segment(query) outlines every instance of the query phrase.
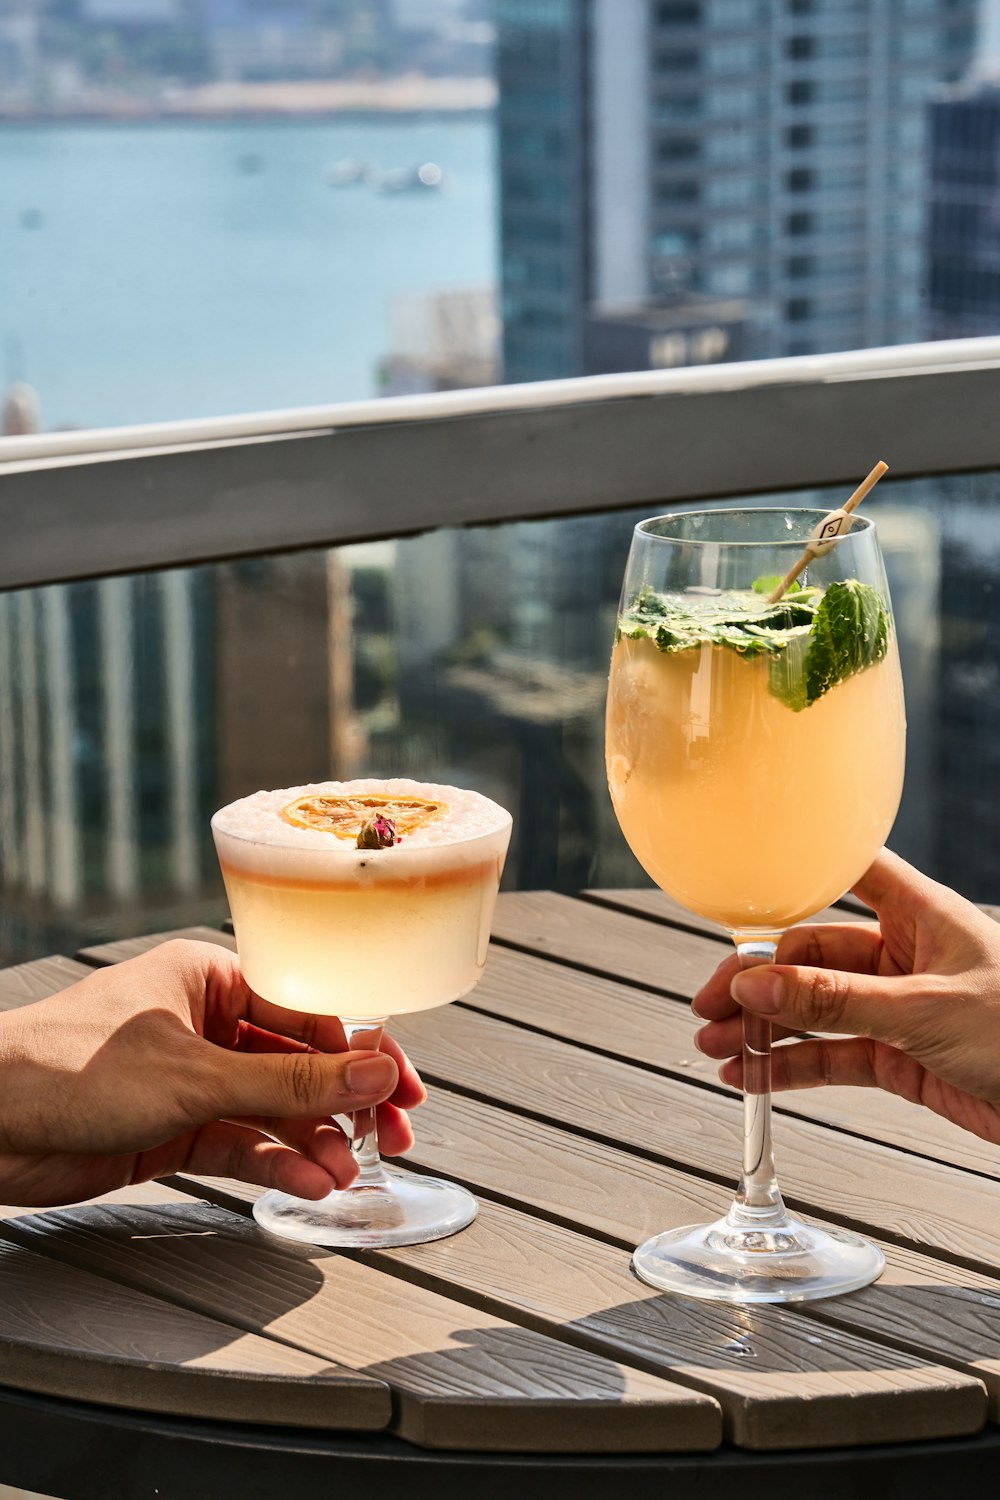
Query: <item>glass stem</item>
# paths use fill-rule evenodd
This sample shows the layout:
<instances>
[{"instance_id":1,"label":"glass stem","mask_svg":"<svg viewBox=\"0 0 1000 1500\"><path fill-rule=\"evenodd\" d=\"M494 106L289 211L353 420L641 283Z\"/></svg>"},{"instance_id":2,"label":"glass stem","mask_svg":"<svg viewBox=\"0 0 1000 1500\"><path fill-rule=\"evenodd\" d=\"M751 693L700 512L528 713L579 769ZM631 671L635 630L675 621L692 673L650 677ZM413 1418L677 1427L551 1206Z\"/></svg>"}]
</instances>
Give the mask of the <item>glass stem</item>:
<instances>
[{"instance_id":1,"label":"glass stem","mask_svg":"<svg viewBox=\"0 0 1000 1500\"><path fill-rule=\"evenodd\" d=\"M348 1191L382 1185L388 1180L380 1158L377 1138L376 1107L370 1106L353 1112L352 1119L351 1153L359 1169L359 1175ZM341 1019L349 1050L378 1050L387 1018L358 1021Z\"/></svg>"},{"instance_id":2,"label":"glass stem","mask_svg":"<svg viewBox=\"0 0 1000 1500\"><path fill-rule=\"evenodd\" d=\"M779 1190L774 1167L771 1122L771 1022L744 1011L743 1018L744 1111L742 1171L736 1195L728 1215L729 1224L739 1228L756 1227L767 1229L779 1225L786 1217L786 1210ZM734 936L741 969L774 962L779 934L771 938L755 937L745 941L738 932Z\"/></svg>"}]
</instances>

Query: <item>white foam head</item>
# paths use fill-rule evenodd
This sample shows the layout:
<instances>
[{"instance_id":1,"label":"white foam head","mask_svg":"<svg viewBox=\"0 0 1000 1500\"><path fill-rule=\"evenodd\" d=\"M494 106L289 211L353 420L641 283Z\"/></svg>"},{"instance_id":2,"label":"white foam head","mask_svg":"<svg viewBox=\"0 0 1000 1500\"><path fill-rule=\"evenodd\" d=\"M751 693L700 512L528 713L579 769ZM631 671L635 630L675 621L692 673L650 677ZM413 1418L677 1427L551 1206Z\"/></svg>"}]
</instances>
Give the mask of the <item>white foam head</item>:
<instances>
[{"instance_id":1,"label":"white foam head","mask_svg":"<svg viewBox=\"0 0 1000 1500\"><path fill-rule=\"evenodd\" d=\"M222 807L212 818L212 829L222 861L262 873L289 875L315 873L320 866L352 872L361 868L389 876L393 873L410 878L419 872L477 863L498 851L502 861L513 824L509 813L492 800L472 790L399 778L385 779L366 778L347 781L332 781L258 792ZM296 826L281 816L284 808L303 797L355 797L367 795L426 799L444 804L440 815L404 834L403 842L384 850L358 850L354 841L320 829Z\"/></svg>"}]
</instances>

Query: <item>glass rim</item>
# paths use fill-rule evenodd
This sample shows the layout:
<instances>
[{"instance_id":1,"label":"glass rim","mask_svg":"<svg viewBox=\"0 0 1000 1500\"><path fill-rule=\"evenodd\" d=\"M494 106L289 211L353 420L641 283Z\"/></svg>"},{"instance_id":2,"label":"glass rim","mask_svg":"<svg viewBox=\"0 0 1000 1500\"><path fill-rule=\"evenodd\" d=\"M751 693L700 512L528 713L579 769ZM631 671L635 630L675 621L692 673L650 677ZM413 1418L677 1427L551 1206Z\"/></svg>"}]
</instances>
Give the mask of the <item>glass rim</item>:
<instances>
[{"instance_id":1,"label":"glass rim","mask_svg":"<svg viewBox=\"0 0 1000 1500\"><path fill-rule=\"evenodd\" d=\"M375 855L389 852L385 850L362 849L348 839L330 835L336 842L323 846L298 842L291 834L288 839L262 839L243 831L235 832L216 822L221 809L212 815L209 826L217 847L219 837L260 850L270 849L284 853L290 852L311 860L351 862L363 861ZM429 853L447 850L468 850L480 843L495 841L500 837L509 838L512 831L513 819L509 811L502 808L506 820L497 823L496 827L433 843L407 844L391 846L392 864L414 855L425 856Z\"/></svg>"},{"instance_id":2,"label":"glass rim","mask_svg":"<svg viewBox=\"0 0 1000 1500\"><path fill-rule=\"evenodd\" d=\"M634 526L634 534L652 542L697 547L752 548L773 550L783 548L803 549L809 535L770 540L718 539L661 535L648 528L664 522L687 520L700 517L755 516L784 514L814 517L817 523L831 514L831 510L802 506L745 506L671 512L645 518ZM854 512L850 515L851 527L835 539L835 544L857 535L876 530L876 523L871 517Z\"/></svg>"}]
</instances>

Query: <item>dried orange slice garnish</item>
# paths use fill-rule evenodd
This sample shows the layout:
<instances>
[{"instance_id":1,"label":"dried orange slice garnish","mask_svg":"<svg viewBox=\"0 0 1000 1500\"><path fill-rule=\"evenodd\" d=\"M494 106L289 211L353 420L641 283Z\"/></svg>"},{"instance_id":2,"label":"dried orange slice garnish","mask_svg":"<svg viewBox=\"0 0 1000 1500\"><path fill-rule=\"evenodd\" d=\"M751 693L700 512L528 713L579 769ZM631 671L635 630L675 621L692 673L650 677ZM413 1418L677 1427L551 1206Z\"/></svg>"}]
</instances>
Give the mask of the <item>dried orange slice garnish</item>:
<instances>
[{"instance_id":1,"label":"dried orange slice garnish","mask_svg":"<svg viewBox=\"0 0 1000 1500\"><path fill-rule=\"evenodd\" d=\"M356 840L363 824L377 814L392 820L398 838L404 836L447 812L447 803L422 798L374 794L342 796L320 794L302 797L286 805L281 811L281 817L294 826L330 833L343 840Z\"/></svg>"}]
</instances>

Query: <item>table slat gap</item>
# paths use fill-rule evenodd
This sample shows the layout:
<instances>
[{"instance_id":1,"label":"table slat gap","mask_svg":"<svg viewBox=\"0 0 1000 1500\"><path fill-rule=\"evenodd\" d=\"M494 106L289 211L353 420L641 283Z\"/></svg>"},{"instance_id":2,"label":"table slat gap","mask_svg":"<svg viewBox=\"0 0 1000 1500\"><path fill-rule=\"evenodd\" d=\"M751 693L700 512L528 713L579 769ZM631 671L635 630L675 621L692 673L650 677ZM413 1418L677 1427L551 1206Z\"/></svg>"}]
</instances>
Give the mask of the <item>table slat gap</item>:
<instances>
[{"instance_id":1,"label":"table slat gap","mask_svg":"<svg viewBox=\"0 0 1000 1500\"><path fill-rule=\"evenodd\" d=\"M583 890L575 893L575 899L592 906L637 916L641 920L676 931L717 941L724 950L731 945L731 941L723 931L706 919L698 918L696 914L686 912L678 906L675 911L673 905L662 913L643 909L630 903L629 897L647 894L660 896L664 894L657 888L636 887L635 891L596 888Z\"/></svg>"},{"instance_id":2,"label":"table slat gap","mask_svg":"<svg viewBox=\"0 0 1000 1500\"><path fill-rule=\"evenodd\" d=\"M990 1149L986 1142L962 1141L966 1134L928 1110L906 1103L916 1126L931 1133L917 1144L886 1117L886 1112L907 1102L876 1090L860 1091L853 1119L833 1118L822 1113L824 1090L774 1094L773 1109L778 1116L805 1120L848 1137L905 1151L909 1157L945 1164L989 1181L1000 1179L1000 1151L995 1164L984 1161ZM740 1091L722 1082L714 1071L715 1062L697 1053L693 1035L697 1022L685 1001L671 1001L682 1005L685 1020L690 1022L691 1035L683 1050L694 1053L701 1065L713 1067L713 1073L700 1078L679 1062L655 1061L639 1055L635 1047L602 1045L590 1035L580 1038L557 1015L547 1024L510 1011L510 982L501 995L497 988L504 980L494 964L476 989L457 1004L465 1011L471 1011L526 1032L570 1044L577 1049L731 1099L741 1098ZM599 1004L604 1018L617 1016L617 1031L621 1032L621 1014L581 988L575 994L574 1019L577 1025ZM516 953L539 967L536 974L526 974L525 979L542 987L548 983L551 1008L551 985L543 972L552 962L542 954ZM626 1006L639 995L660 1003L660 994L643 986L630 985L621 999ZM666 1026L676 1026L679 1011L661 1011L661 1023L654 1045L661 1045ZM954 1129L957 1144L937 1134ZM615 1035L616 1027L612 1019L604 1029ZM556 965L556 972L565 975L566 965ZM543 1005L531 1015L544 1015Z\"/></svg>"},{"instance_id":3,"label":"table slat gap","mask_svg":"<svg viewBox=\"0 0 1000 1500\"><path fill-rule=\"evenodd\" d=\"M649 922L630 911L616 911L553 892L506 892L497 903L492 930L493 941L629 987L639 987L679 999L688 999L718 965L720 954L718 939Z\"/></svg>"},{"instance_id":4,"label":"table slat gap","mask_svg":"<svg viewBox=\"0 0 1000 1500\"><path fill-rule=\"evenodd\" d=\"M873 1318L863 1319L858 1299L890 1295L895 1270L904 1262L928 1277L928 1291L950 1287L940 1262L918 1252L900 1251L886 1240L877 1240L888 1260L888 1279L865 1292L833 1301L796 1304L790 1312L863 1336L915 1358L929 1359L983 1382L987 1391L989 1421L1000 1422L1000 1317L991 1339L998 1353L992 1358L979 1360L967 1350L951 1352L935 1342L920 1321L908 1333L886 1328L884 1316L875 1328ZM439 1273L405 1259L407 1252L373 1252L344 1252L379 1265L380 1269L501 1317L518 1319L517 1309L492 1293L475 1293ZM597 1243L620 1256L626 1267L639 1235L616 1236L580 1220L573 1220L501 1194L472 1179L465 1182L485 1203ZM237 1183L227 1184L209 1179L191 1179L186 1190L213 1197L221 1205L249 1215L257 1190ZM966 1272L967 1278L979 1283L978 1290L1000 1308L1000 1278ZM629 1354L625 1360L654 1374L663 1372L655 1361L638 1359ZM538 1320L528 1325L558 1337L562 1334ZM409 1161L398 1163L408 1170L434 1172ZM583 1338L581 1345L599 1353L607 1350ZM452 1180L462 1181L460 1174L452 1172Z\"/></svg>"},{"instance_id":5,"label":"table slat gap","mask_svg":"<svg viewBox=\"0 0 1000 1500\"><path fill-rule=\"evenodd\" d=\"M428 1080L463 1095L601 1144L608 1140L610 1112L624 1099L636 1106L616 1135L616 1142L627 1154L732 1188L738 1162L738 1100L699 1090L697 1122L689 1132L671 1130L677 1151L663 1149L663 1120L693 1109L688 1085L662 1075L653 1076L626 1063L606 1061L599 1077L588 1071L606 1092L604 1107L574 1090L575 1074L587 1071L587 1055L570 1043L535 1037L476 1013L448 1007L421 1015L418 1027L411 1018L398 1018L395 1033ZM788 1203L850 1228L872 1233L975 1270L993 1271L1000 1263L1000 1237L993 1208L987 1213L982 1194L992 1182L948 1164L914 1158L898 1148L841 1134L834 1138L822 1124L788 1114L778 1154ZM914 1203L931 1207L892 1211L893 1196L881 1194L854 1205L857 1189L873 1171L895 1185L912 1181ZM840 1163L841 1185L832 1192L817 1175L812 1156ZM951 1203L958 1192L977 1186L979 1197L944 1217L935 1202ZM722 1160L722 1135L731 1136L731 1152ZM910 1227L914 1212L923 1232L918 1236ZM831 1158L829 1142L838 1139L841 1149ZM980 1246L991 1249L996 1261L985 1260ZM526 1047L528 1039L548 1047Z\"/></svg>"},{"instance_id":6,"label":"table slat gap","mask_svg":"<svg viewBox=\"0 0 1000 1500\"><path fill-rule=\"evenodd\" d=\"M187 1201L154 1209L95 1205L88 1218L73 1210L31 1214L9 1237L72 1267L105 1275L110 1266L120 1284L173 1304L254 1333L266 1325L274 1339L304 1354L330 1359L388 1384L398 1405L398 1432L421 1446L528 1451L708 1451L722 1439L717 1402L660 1373L650 1376L606 1351L598 1355L480 1310L470 1319L470 1304L392 1276L364 1259L265 1236L241 1215ZM280 1320L288 1335L274 1333L273 1321ZM151 1224L157 1233L136 1235Z\"/></svg>"},{"instance_id":7,"label":"table slat gap","mask_svg":"<svg viewBox=\"0 0 1000 1500\"><path fill-rule=\"evenodd\" d=\"M165 942L177 939L191 941L209 942L235 953L236 946L234 937L218 928L199 925L175 930L157 932L85 947L77 951L74 956L77 962L86 964L92 969L98 969L145 953Z\"/></svg>"},{"instance_id":8,"label":"table slat gap","mask_svg":"<svg viewBox=\"0 0 1000 1500\"><path fill-rule=\"evenodd\" d=\"M204 1307L194 1298L188 1299L181 1293L174 1294L152 1289L140 1279L133 1281L119 1270L113 1276L88 1266L86 1273L145 1296L155 1298L166 1305L225 1324L235 1331L256 1336L299 1354L312 1354L308 1348L259 1325L251 1319L241 1320L223 1311L206 1312ZM61 1265L78 1268L80 1262L66 1250L57 1236L19 1228L17 1220L0 1220L0 1240ZM193 1191L175 1187L171 1178L158 1179L165 1186L190 1201L190 1207L196 1207L199 1200L204 1203L206 1195L200 1188L196 1196ZM62 1208L26 1210L25 1216L73 1212L73 1206ZM236 1211L233 1202L213 1204L230 1212Z\"/></svg>"},{"instance_id":9,"label":"table slat gap","mask_svg":"<svg viewBox=\"0 0 1000 1500\"><path fill-rule=\"evenodd\" d=\"M600 979L609 979L624 986L656 994L671 1001L689 1001L690 997L681 991L653 985L646 981L618 974L611 970L550 952L526 942L512 939L505 935L494 934L491 939L491 945L542 959L557 966L581 972Z\"/></svg>"},{"instance_id":10,"label":"table slat gap","mask_svg":"<svg viewBox=\"0 0 1000 1500\"><path fill-rule=\"evenodd\" d=\"M90 968L65 955L52 954L0 970L0 1012L18 1008L69 987L91 973Z\"/></svg>"},{"instance_id":11,"label":"table slat gap","mask_svg":"<svg viewBox=\"0 0 1000 1500\"><path fill-rule=\"evenodd\" d=\"M636 916L642 921L683 931L698 937L713 939L728 949L733 939L720 925L687 912L657 887L616 888L596 889L579 892L578 897L589 904L627 915ZM854 925L863 920L878 922L873 910L842 907L835 903L792 925L846 924ZM657 909L662 901L665 907L662 911Z\"/></svg>"},{"instance_id":12,"label":"table slat gap","mask_svg":"<svg viewBox=\"0 0 1000 1500\"><path fill-rule=\"evenodd\" d=\"M491 1103L513 1114L530 1114L531 1118L543 1123L550 1122L596 1144L602 1143L607 1137L607 1120L602 1115L598 1128L580 1127L575 1118L567 1124L565 1116L550 1110L547 1114L525 1105L523 1100L500 1097L479 1087L471 1088L461 1079L457 1080L440 1069L436 1058L423 1068L426 1074L450 1088L485 1104ZM993 1263L940 1243L940 1237L929 1244L927 1240L900 1233L895 1227L886 1223L884 1214L872 1216L869 1209L867 1218L821 1207L818 1211L833 1221L881 1234L894 1243L904 1246L915 1246L955 1264L988 1271L994 1269ZM732 1182L733 1166L727 1162L724 1168L707 1167L703 1161L690 1161L688 1154L673 1156L661 1151L649 1149L645 1143L625 1142L630 1153L657 1163L664 1163L699 1179L729 1188ZM872 1152L889 1151L894 1157L899 1154L895 1149L857 1139L855 1144ZM466 1012L467 1019L517 1032L506 1022L492 1022L486 1017L476 1017L475 1013ZM803 1206L808 1210L817 1210L811 1199L803 1199L800 1194L789 1192L789 1201ZM786 1119L792 1123L819 1128L813 1124L790 1115ZM623 1063L617 1067L627 1067L638 1078L650 1076ZM705 1097L722 1103L722 1096L705 1093ZM687 1084L673 1084L687 1092ZM849 1141L855 1138L845 1134L842 1139ZM566 1044L553 1043L564 1048Z\"/></svg>"},{"instance_id":13,"label":"table slat gap","mask_svg":"<svg viewBox=\"0 0 1000 1500\"><path fill-rule=\"evenodd\" d=\"M628 1253L577 1226L560 1226L551 1221L532 1229L523 1210L486 1201L476 1224L452 1240L396 1251L342 1252L362 1264L375 1265L384 1273L605 1358L611 1357L655 1376L671 1378L722 1400L730 1438L750 1441L752 1400L721 1389L717 1378L684 1365L681 1354L668 1355L671 1318L690 1329L704 1328L711 1347L713 1329L726 1328L725 1338L737 1345L749 1318L766 1340L775 1339L788 1356L798 1347L798 1360L808 1360L811 1350L799 1347L801 1341L814 1347L816 1340L801 1307L740 1309L724 1304L698 1304L659 1296L630 1275ZM601 1315L596 1331L580 1324L560 1287L577 1284L577 1298L590 1295L587 1266L599 1266L604 1282L620 1288L627 1307L634 1297L643 1319L662 1307L666 1342L659 1352L655 1338L639 1343L630 1335L620 1344ZM868 1361L873 1371L905 1368L908 1360L940 1369L946 1364L930 1349L905 1349L846 1322L837 1330L853 1360ZM507 1228L503 1242L517 1251L513 1259L489 1253L499 1226ZM983 1390L980 1375L949 1361L946 1365ZM772 1446L759 1420L753 1446ZM521 1292L531 1282L532 1296L550 1300L537 1306ZM788 1381L786 1393L790 1400L796 1382ZM743 1368L734 1360L732 1367L742 1378ZM771 1388L766 1400L781 1400ZM533 1247L522 1256L519 1246Z\"/></svg>"},{"instance_id":14,"label":"table slat gap","mask_svg":"<svg viewBox=\"0 0 1000 1500\"><path fill-rule=\"evenodd\" d=\"M547 1224L596 1240L630 1257L637 1239L587 1222L534 1202L517 1197L483 1181L474 1174L463 1174L459 1165L449 1169L448 1178L474 1194L478 1199L518 1212ZM164 1184L193 1198L199 1197L229 1210L251 1216L252 1204L263 1190L234 1180L172 1176L162 1179ZM399 1158L382 1157L385 1161L417 1176L433 1177L441 1175L439 1169L408 1156ZM436 1090L438 1098L449 1091Z\"/></svg>"},{"instance_id":15,"label":"table slat gap","mask_svg":"<svg viewBox=\"0 0 1000 1500\"><path fill-rule=\"evenodd\" d=\"M985 1166L962 1155L961 1149L935 1140L915 1145L911 1139L901 1140L898 1132L885 1128L866 1128L866 1114L860 1110L860 1124L827 1117L821 1113L819 1097L816 1107L801 1097L791 1094L775 1096L774 1109L779 1116L806 1120L854 1139L905 1150L909 1156L933 1163L944 1163L987 1180L1000 1179L1000 1167ZM717 1095L735 1097L738 1093L713 1078L698 1078L663 1063L650 1062L626 1050L616 1050L572 1037L573 1046L610 1059L627 1061L631 1066L666 1077L678 1079L687 1085L710 1090ZM559 1040L566 1039L566 1032L528 1022L488 1003L466 999L456 1004L527 1031ZM581 972L592 978L608 978L605 974L586 971L571 963L554 959L549 955L503 943L501 947L520 953L538 963ZM156 934L146 938L124 940L138 951L145 951L152 943L166 940L171 934ZM659 998L665 993L635 981L623 986L631 991ZM203 939L215 929L184 929L191 937ZM866 1100L865 1112L884 1107L890 1100ZM117 959L102 957L94 960L85 972ZM671 1002L687 1004L687 995L670 995ZM936 1117L928 1116L925 1123L932 1128L938 1124ZM232 948L232 939L223 937L221 945ZM54 956L53 961L74 963ZM34 962L48 965L49 959ZM121 945L103 945L105 949Z\"/></svg>"},{"instance_id":16,"label":"table slat gap","mask_svg":"<svg viewBox=\"0 0 1000 1500\"><path fill-rule=\"evenodd\" d=\"M99 1276L130 1291L153 1297L167 1305L175 1307L185 1312L209 1317L242 1333L258 1336L300 1354L315 1354L307 1345L261 1327L251 1316L242 1317L225 1310L206 1311L204 1304L181 1289L166 1291L159 1289L153 1290L141 1276L134 1278L129 1276L126 1264L117 1268L113 1276L87 1264L85 1268L88 1274ZM18 1228L17 1221L0 1221L0 1240L30 1251L61 1265L77 1268L81 1267L81 1260L56 1235ZM72 1213L70 1209L34 1210L38 1218L47 1213ZM227 1212L235 1211L230 1203L211 1205ZM185 1194L191 1201L191 1207L198 1206L192 1194ZM172 1186L166 1179L162 1179L165 1185ZM200 1192L199 1197L204 1202L204 1194Z\"/></svg>"},{"instance_id":17,"label":"table slat gap","mask_svg":"<svg viewBox=\"0 0 1000 1500\"><path fill-rule=\"evenodd\" d=\"M878 1339L887 1346L916 1357L932 1358L936 1362L969 1376L980 1379L987 1396L987 1420L992 1426L1000 1425L1000 1358L993 1359L988 1370L983 1368L984 1361L979 1361L971 1351L964 1356L941 1346L940 1342L933 1342L929 1334L923 1338L892 1330L886 1331L884 1324L878 1331ZM819 1303L801 1305L803 1315L824 1326L839 1328L852 1325L857 1330L858 1324L851 1325L825 1311Z\"/></svg>"},{"instance_id":18,"label":"table slat gap","mask_svg":"<svg viewBox=\"0 0 1000 1500\"><path fill-rule=\"evenodd\" d=\"M391 1412L387 1383L268 1336L262 1329L236 1329L228 1318L181 1305L151 1289L124 1285L123 1280L49 1252L31 1236L6 1232L10 1220L0 1222L0 1280L4 1288L0 1317L0 1339L6 1383L67 1398L79 1393L60 1366L61 1359L71 1359L90 1398L116 1406L147 1405L145 1409L195 1417L374 1430L387 1427ZM87 1348L74 1326L84 1312L99 1320L104 1348ZM168 1358L165 1345L188 1347L206 1364L191 1366ZM121 1337L112 1317L116 1306L122 1311ZM54 1339L46 1339L45 1328L55 1320L58 1330ZM227 1362L224 1351L235 1343L241 1352ZM45 1300L36 1317L31 1311L35 1297ZM31 1337L21 1337L17 1329L28 1322ZM324 1391L315 1390L315 1375L324 1377ZM191 1375L190 1389L183 1387L184 1376Z\"/></svg>"},{"instance_id":19,"label":"table slat gap","mask_svg":"<svg viewBox=\"0 0 1000 1500\"><path fill-rule=\"evenodd\" d=\"M987 1181L1000 1180L1000 1164L993 1170L938 1154L928 1148L923 1150L908 1144L904 1146L883 1134L865 1130L861 1124L853 1125L806 1112L790 1102L785 1104L785 1094L777 1093L772 1096L772 1110L775 1115L809 1122L831 1132L866 1143L905 1150L908 1157L934 1164L943 1164ZM741 1093L717 1080L690 1076L677 1066L647 1061L628 1052L573 1038L571 1044L582 1052L611 1061L622 1062L641 1071L660 1077L669 1078L693 1089L702 1089L718 1097L741 1098ZM525 1021L522 1017L512 1017L488 1003L477 1003L467 997L456 1003L460 1008L506 1024L526 1033L565 1043L570 1040L566 1032ZM421 1073L428 1079L430 1073Z\"/></svg>"},{"instance_id":20,"label":"table slat gap","mask_svg":"<svg viewBox=\"0 0 1000 1500\"><path fill-rule=\"evenodd\" d=\"M780 1419L773 1424L761 1415L767 1396L758 1401L739 1395L744 1380L774 1378L799 1410L795 1446L816 1441L795 1389L797 1377L784 1378L784 1358L791 1359L800 1339L814 1349L818 1342L798 1307L741 1309L723 1304L696 1304L662 1296L643 1286L604 1244L581 1244L579 1235L552 1227L533 1235L517 1211L489 1210L452 1246L440 1245L370 1253L368 1258L429 1288L447 1289L448 1296L457 1296L457 1277L470 1306L481 1307L497 1316L528 1319L531 1327L602 1355L611 1353L654 1374L667 1374L722 1400L729 1439L752 1447L791 1446ZM727 1373L724 1358L718 1366L684 1363L676 1342L683 1328L704 1330L709 1349L715 1331L728 1329L735 1347L744 1338L774 1341L779 1363L775 1372L765 1362L749 1368L733 1357ZM927 1363L941 1375L943 1365L933 1352L899 1350L890 1342L840 1327L846 1364L842 1377L836 1366L829 1376L835 1389L839 1378L850 1384L850 1361L870 1362L872 1372L889 1381L892 1368L902 1369L910 1360L923 1374ZM591 1274L635 1301L579 1317L594 1294ZM504 1243L531 1246L528 1257L520 1256L512 1267L480 1250L477 1241L496 1237L499 1228ZM983 1410L984 1382L961 1367L957 1372L979 1392L978 1398L969 1389L970 1407L961 1421L976 1420L970 1413ZM649 1339L648 1319L661 1320L654 1336ZM673 1337L676 1349L665 1365L665 1349ZM501 1292L494 1283L500 1270L506 1278ZM739 1356L741 1347L719 1350ZM658 1350L657 1337L661 1332L666 1346ZM835 1424L836 1416L827 1412L825 1420ZM842 1429L835 1440L846 1441ZM865 1401L861 1393L849 1399Z\"/></svg>"},{"instance_id":21,"label":"table slat gap","mask_svg":"<svg viewBox=\"0 0 1000 1500\"><path fill-rule=\"evenodd\" d=\"M702 936L714 937L724 942L729 941L719 925L687 909L656 886L589 888L574 893L576 898L615 909L630 911L645 918ZM876 911L849 893L797 925L834 922L855 919L878 922ZM974 902L978 910L1000 922L1000 905ZM661 913L640 904L649 896L661 900L665 908Z\"/></svg>"}]
</instances>

